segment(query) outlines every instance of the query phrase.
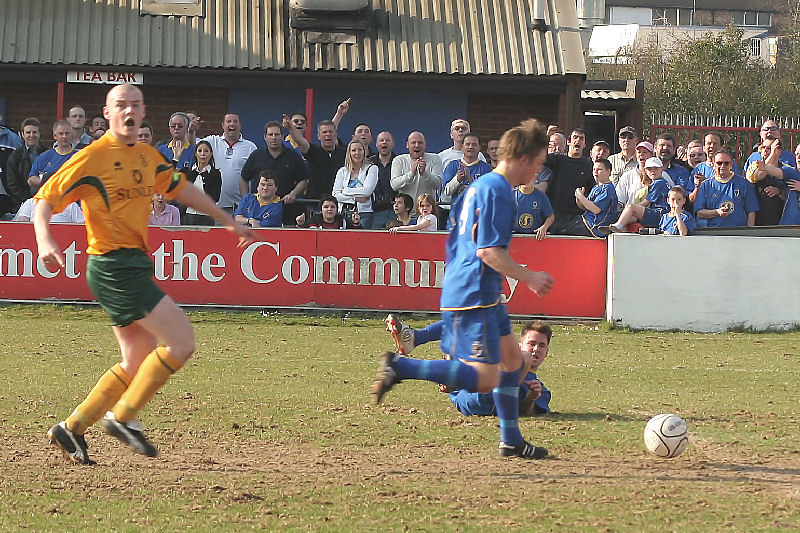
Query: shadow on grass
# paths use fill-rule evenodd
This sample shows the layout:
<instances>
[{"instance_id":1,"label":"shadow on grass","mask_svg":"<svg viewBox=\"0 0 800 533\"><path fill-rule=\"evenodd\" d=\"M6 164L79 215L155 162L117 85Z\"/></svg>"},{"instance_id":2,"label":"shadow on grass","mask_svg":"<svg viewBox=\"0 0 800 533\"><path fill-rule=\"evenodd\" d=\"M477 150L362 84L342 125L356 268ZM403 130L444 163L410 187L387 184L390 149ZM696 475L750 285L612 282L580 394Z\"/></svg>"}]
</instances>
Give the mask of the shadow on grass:
<instances>
[{"instance_id":1,"label":"shadow on grass","mask_svg":"<svg viewBox=\"0 0 800 533\"><path fill-rule=\"evenodd\" d=\"M605 468L582 472L572 469L567 473L538 471L530 473L494 471L485 473L490 477L499 477L514 480L563 480L567 481L576 479L619 480L629 483L636 481L686 482L744 484L766 484L792 489L800 485L800 469L796 468L775 467L743 464L700 461L701 469L692 466L693 475L686 475L686 465L681 465L679 470L668 470L676 475L672 475L662 470L655 471L650 467L638 462L633 462L629 464L616 462L605 465ZM563 470L564 461L572 464L572 460L555 455L534 462L545 467L548 463Z\"/></svg>"}]
</instances>

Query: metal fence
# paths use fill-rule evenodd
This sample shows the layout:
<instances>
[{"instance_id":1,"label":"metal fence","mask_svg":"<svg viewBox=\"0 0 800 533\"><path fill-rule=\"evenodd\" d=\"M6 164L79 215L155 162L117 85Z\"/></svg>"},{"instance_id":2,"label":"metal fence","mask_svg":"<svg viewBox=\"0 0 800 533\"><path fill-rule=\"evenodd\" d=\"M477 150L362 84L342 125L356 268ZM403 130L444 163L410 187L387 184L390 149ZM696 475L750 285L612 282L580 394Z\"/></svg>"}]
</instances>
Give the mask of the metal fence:
<instances>
[{"instance_id":1,"label":"metal fence","mask_svg":"<svg viewBox=\"0 0 800 533\"><path fill-rule=\"evenodd\" d=\"M767 120L771 119L776 121L781 131L782 149L792 151L800 141L800 117L736 116L708 116L679 113L678 114L651 115L650 137L653 141L659 134L667 132L672 133L676 138L678 145L686 145L690 140L695 139L703 140L703 136L710 132L716 132L721 135L723 145L732 152L735 158L740 162L747 158L754 150L754 146L760 142L759 134L761 125Z\"/></svg>"}]
</instances>

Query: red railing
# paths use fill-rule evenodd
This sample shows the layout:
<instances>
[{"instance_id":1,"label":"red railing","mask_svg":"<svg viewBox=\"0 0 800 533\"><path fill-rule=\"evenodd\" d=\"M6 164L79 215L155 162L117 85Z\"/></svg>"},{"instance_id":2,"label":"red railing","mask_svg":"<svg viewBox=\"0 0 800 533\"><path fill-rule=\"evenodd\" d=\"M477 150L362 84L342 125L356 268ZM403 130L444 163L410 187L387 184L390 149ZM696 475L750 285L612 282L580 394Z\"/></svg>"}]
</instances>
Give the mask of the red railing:
<instances>
[{"instance_id":1,"label":"red railing","mask_svg":"<svg viewBox=\"0 0 800 533\"><path fill-rule=\"evenodd\" d=\"M718 132L722 137L722 142L725 147L732 152L738 161L743 162L753 151L754 146L760 142L760 128L764 121L768 120L772 117L732 116L709 117L705 116L678 114L652 116L650 130L650 139L654 141L659 134L667 132L672 133L676 138L678 145L686 145L691 139L699 139L702 143L704 135L710 132ZM771 118L776 121L780 128L783 149L793 152L800 140L800 121L796 118L777 118Z\"/></svg>"}]
</instances>

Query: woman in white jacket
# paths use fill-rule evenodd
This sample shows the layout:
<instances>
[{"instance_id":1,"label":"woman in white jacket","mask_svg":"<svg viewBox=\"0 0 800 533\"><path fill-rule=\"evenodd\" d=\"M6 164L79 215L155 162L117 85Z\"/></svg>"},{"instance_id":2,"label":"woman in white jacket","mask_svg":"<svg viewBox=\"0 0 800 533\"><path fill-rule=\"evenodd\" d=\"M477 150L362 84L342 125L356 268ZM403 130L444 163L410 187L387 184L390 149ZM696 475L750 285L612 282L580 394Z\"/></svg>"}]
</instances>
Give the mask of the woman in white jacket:
<instances>
[{"instance_id":1,"label":"woman in white jacket","mask_svg":"<svg viewBox=\"0 0 800 533\"><path fill-rule=\"evenodd\" d=\"M378 179L378 171L377 166L366 162L366 149L360 141L355 140L348 143L345 159L345 166L339 169L335 178L332 194L340 202L340 208L343 212L355 209L360 214L362 228L371 229L373 220L372 195Z\"/></svg>"}]
</instances>

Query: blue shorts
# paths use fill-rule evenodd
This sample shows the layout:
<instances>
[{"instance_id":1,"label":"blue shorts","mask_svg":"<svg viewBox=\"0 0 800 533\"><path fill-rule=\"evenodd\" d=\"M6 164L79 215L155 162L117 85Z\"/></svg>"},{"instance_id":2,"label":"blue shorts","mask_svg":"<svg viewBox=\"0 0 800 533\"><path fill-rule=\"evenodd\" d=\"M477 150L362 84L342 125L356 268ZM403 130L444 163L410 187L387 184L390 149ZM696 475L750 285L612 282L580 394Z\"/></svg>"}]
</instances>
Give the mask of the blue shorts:
<instances>
[{"instance_id":1,"label":"blue shorts","mask_svg":"<svg viewBox=\"0 0 800 533\"><path fill-rule=\"evenodd\" d=\"M647 227L656 228L659 226L661 217L665 212L665 211L659 208L644 207L645 212L640 222L643 226Z\"/></svg>"},{"instance_id":2,"label":"blue shorts","mask_svg":"<svg viewBox=\"0 0 800 533\"><path fill-rule=\"evenodd\" d=\"M444 324L441 345L441 350L452 357L460 360L496 364L500 362L500 338L511 334L511 324L505 306L500 304L490 307L459 311L442 311L442 317Z\"/></svg>"}]
</instances>

